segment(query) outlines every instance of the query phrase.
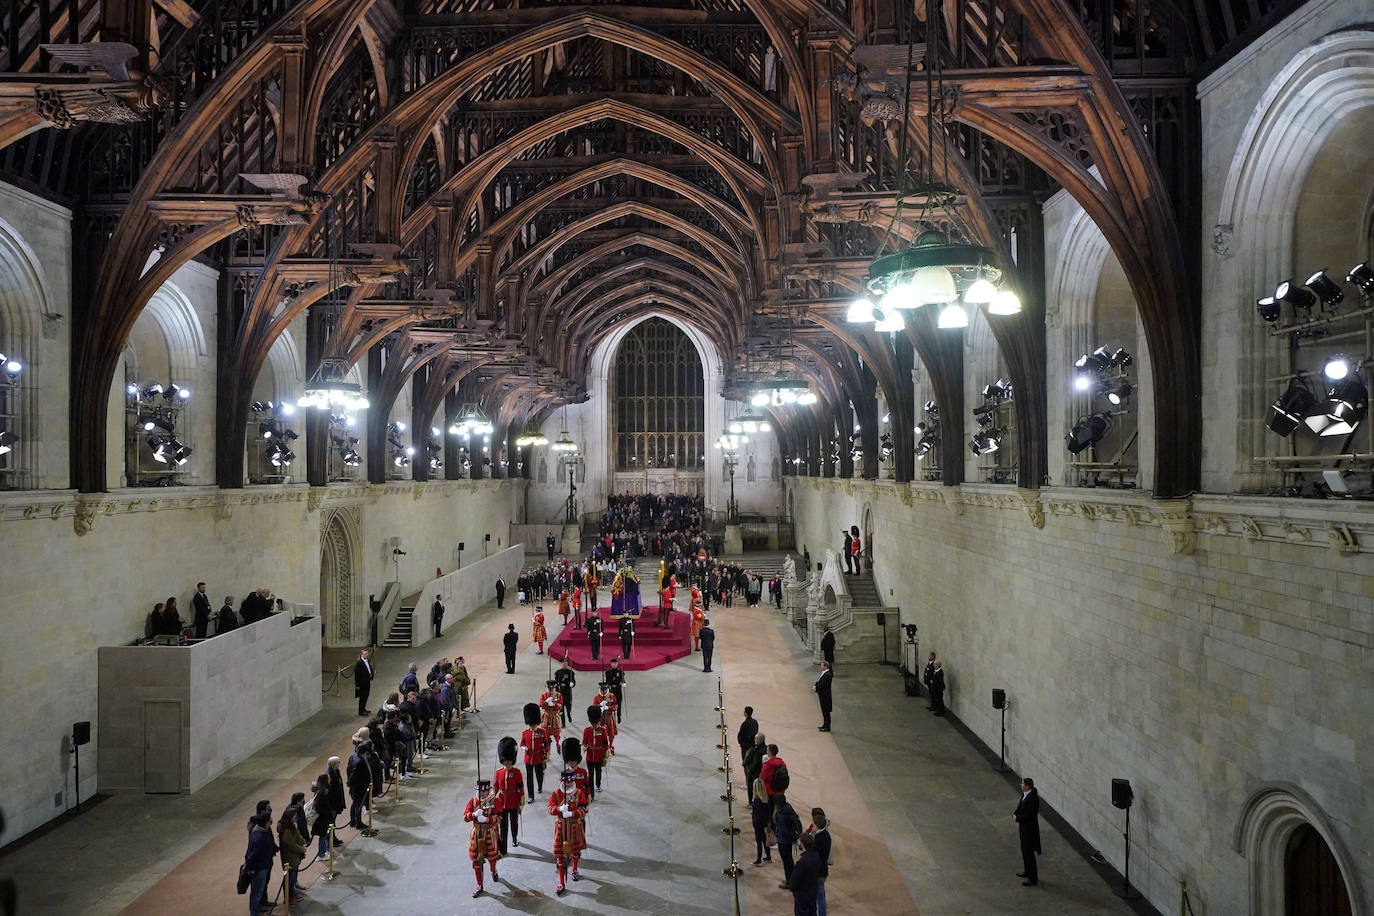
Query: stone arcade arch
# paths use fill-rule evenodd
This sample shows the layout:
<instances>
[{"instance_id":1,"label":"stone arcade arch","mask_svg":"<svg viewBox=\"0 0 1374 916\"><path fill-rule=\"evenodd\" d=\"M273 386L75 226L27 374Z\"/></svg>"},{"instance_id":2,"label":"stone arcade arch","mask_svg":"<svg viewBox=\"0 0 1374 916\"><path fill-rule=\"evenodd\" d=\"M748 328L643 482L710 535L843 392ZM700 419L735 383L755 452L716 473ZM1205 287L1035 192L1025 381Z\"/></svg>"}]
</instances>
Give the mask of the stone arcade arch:
<instances>
[{"instance_id":1,"label":"stone arcade arch","mask_svg":"<svg viewBox=\"0 0 1374 916\"><path fill-rule=\"evenodd\" d=\"M357 572L361 566L359 524L356 507L327 510L321 522L320 584L319 605L320 615L325 623L324 641L328 645L348 645L367 637L361 625L355 627L355 621L362 621L360 612L362 595L357 586Z\"/></svg>"},{"instance_id":2,"label":"stone arcade arch","mask_svg":"<svg viewBox=\"0 0 1374 916\"><path fill-rule=\"evenodd\" d=\"M1340 841L1331 823L1315 800L1301 788L1287 783L1271 783L1253 792L1247 800L1235 830L1233 848L1248 862L1250 897L1248 911L1253 916L1286 916L1287 859L1292 843L1301 829L1309 827L1317 832L1337 862L1349 898L1351 916L1365 916L1368 912L1361 899L1359 882L1351 880L1357 873L1348 851Z\"/></svg>"},{"instance_id":3,"label":"stone arcade arch","mask_svg":"<svg viewBox=\"0 0 1374 916\"><path fill-rule=\"evenodd\" d=\"M8 412L16 416L15 430L21 438L11 457L14 474L0 475L0 487L26 488L35 486L42 470L39 466L39 431L34 412L34 396L39 387L42 369L38 343L44 316L50 312L49 303L51 299L36 255L18 230L0 219L0 351L20 360L25 366Z\"/></svg>"}]
</instances>

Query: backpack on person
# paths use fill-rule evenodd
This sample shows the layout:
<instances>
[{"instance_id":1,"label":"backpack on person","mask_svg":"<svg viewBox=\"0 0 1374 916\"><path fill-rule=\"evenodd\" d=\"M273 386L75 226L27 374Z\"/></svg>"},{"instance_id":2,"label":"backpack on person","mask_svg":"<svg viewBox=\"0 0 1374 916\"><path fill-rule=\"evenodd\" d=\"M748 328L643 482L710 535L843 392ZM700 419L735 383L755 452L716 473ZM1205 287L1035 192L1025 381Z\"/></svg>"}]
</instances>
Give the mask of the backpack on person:
<instances>
[{"instance_id":1,"label":"backpack on person","mask_svg":"<svg viewBox=\"0 0 1374 916\"><path fill-rule=\"evenodd\" d=\"M790 777L786 763L780 763L773 771L771 783L772 788L775 793L784 792L790 787Z\"/></svg>"}]
</instances>

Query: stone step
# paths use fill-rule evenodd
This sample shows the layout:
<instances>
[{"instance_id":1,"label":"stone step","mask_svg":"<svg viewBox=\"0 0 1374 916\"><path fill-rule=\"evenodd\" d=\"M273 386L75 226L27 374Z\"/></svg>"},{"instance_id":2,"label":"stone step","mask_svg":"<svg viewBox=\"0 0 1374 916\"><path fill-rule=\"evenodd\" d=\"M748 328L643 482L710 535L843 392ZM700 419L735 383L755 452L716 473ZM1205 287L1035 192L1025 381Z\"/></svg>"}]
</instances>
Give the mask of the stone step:
<instances>
[{"instance_id":1,"label":"stone step","mask_svg":"<svg viewBox=\"0 0 1374 916\"><path fill-rule=\"evenodd\" d=\"M383 647L407 647L411 645L413 631L414 607L401 607L398 612L397 617L383 643Z\"/></svg>"}]
</instances>

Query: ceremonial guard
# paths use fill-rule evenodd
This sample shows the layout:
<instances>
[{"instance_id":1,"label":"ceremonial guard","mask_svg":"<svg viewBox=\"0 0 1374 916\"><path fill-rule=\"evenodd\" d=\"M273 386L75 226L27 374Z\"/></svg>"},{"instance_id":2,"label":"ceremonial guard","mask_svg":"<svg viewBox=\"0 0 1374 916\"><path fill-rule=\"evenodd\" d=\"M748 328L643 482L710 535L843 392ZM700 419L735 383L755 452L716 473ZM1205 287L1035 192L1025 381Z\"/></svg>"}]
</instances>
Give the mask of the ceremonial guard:
<instances>
[{"instance_id":1,"label":"ceremonial guard","mask_svg":"<svg viewBox=\"0 0 1374 916\"><path fill-rule=\"evenodd\" d=\"M560 894L564 893L568 868L571 864L572 880L581 880L578 869L581 853L586 848L585 831L585 819L588 802L586 794L576 787L576 771L566 768L561 775L560 787L551 793L548 804L549 814L555 818L553 852L556 862L558 881L556 892Z\"/></svg>"},{"instance_id":2,"label":"ceremonial guard","mask_svg":"<svg viewBox=\"0 0 1374 916\"><path fill-rule=\"evenodd\" d=\"M699 591L693 587L690 607L691 621L691 636L693 640L693 650L700 650L700 632L707 619Z\"/></svg>"},{"instance_id":3,"label":"ceremonial guard","mask_svg":"<svg viewBox=\"0 0 1374 916\"><path fill-rule=\"evenodd\" d=\"M521 813L525 802L524 781L516 762L518 750L517 742L513 737L505 736L498 743L498 760L500 765L494 775L494 790L500 806L499 852L504 857L507 853L510 844L519 847L518 837Z\"/></svg>"},{"instance_id":4,"label":"ceremonial guard","mask_svg":"<svg viewBox=\"0 0 1374 916\"><path fill-rule=\"evenodd\" d=\"M543 791L543 783L546 763L551 746L551 739L540 723L541 719L540 706L535 703L528 703L523 707L524 720L529 727L522 733L520 745L524 750L526 774L525 784L531 796Z\"/></svg>"},{"instance_id":5,"label":"ceremonial guard","mask_svg":"<svg viewBox=\"0 0 1374 916\"><path fill-rule=\"evenodd\" d=\"M602 789L602 773L610 746L608 726L602 723L604 709L599 705L588 706L587 715L590 725L584 729L582 742L587 766L590 772L590 779L588 788L590 798L594 799L597 791Z\"/></svg>"},{"instance_id":6,"label":"ceremonial guard","mask_svg":"<svg viewBox=\"0 0 1374 916\"><path fill-rule=\"evenodd\" d=\"M546 690L540 695L539 702L542 719L541 723L546 733L555 741L561 740L563 700L563 696L557 689L556 680L550 679L546 681Z\"/></svg>"},{"instance_id":7,"label":"ceremonial guard","mask_svg":"<svg viewBox=\"0 0 1374 916\"><path fill-rule=\"evenodd\" d=\"M544 644L547 640L547 632L545 622L545 618L541 607L536 607L535 612L532 618L532 640L538 647L537 654L544 654Z\"/></svg>"},{"instance_id":8,"label":"ceremonial guard","mask_svg":"<svg viewBox=\"0 0 1374 916\"><path fill-rule=\"evenodd\" d=\"M563 623L566 627L571 611L571 602L568 593L566 589L560 592L558 603L558 611L563 621Z\"/></svg>"},{"instance_id":9,"label":"ceremonial guard","mask_svg":"<svg viewBox=\"0 0 1374 916\"><path fill-rule=\"evenodd\" d=\"M589 573L585 580L585 586L588 599L588 608L590 613L595 613L598 608L598 588L600 583L596 570L595 563L590 568Z\"/></svg>"},{"instance_id":10,"label":"ceremonial guard","mask_svg":"<svg viewBox=\"0 0 1374 916\"><path fill-rule=\"evenodd\" d=\"M593 796L590 777L587 770L581 765L583 761L581 744L577 737L569 737L562 742L561 753L564 763L564 769L571 769L574 773L574 781L576 786L590 801Z\"/></svg>"},{"instance_id":11,"label":"ceremonial guard","mask_svg":"<svg viewBox=\"0 0 1374 916\"><path fill-rule=\"evenodd\" d=\"M491 780L479 779L476 784L476 795L467 801L463 815L465 821L472 823L469 852L476 878L476 887L472 896L480 896L483 891L483 859L489 864L493 882L498 881L497 864L500 852L499 847L500 828L498 818L501 811L500 802L492 791Z\"/></svg>"},{"instance_id":12,"label":"ceremonial guard","mask_svg":"<svg viewBox=\"0 0 1374 916\"><path fill-rule=\"evenodd\" d=\"M612 658L610 667L602 673L605 683L609 685L611 693L616 699L615 716L617 724L623 720L625 675L624 670L619 667L619 658Z\"/></svg>"},{"instance_id":13,"label":"ceremonial guard","mask_svg":"<svg viewBox=\"0 0 1374 916\"><path fill-rule=\"evenodd\" d=\"M603 623L599 615L591 615L587 623L587 631L592 660L599 660L603 630Z\"/></svg>"},{"instance_id":14,"label":"ceremonial guard","mask_svg":"<svg viewBox=\"0 0 1374 916\"><path fill-rule=\"evenodd\" d=\"M633 619L627 616L621 618L618 624L618 633L621 649L622 657L630 657L632 653L635 632Z\"/></svg>"},{"instance_id":15,"label":"ceremonial guard","mask_svg":"<svg viewBox=\"0 0 1374 916\"><path fill-rule=\"evenodd\" d=\"M574 588L571 598L571 603L575 629L582 629L582 588L579 586Z\"/></svg>"},{"instance_id":16,"label":"ceremonial guard","mask_svg":"<svg viewBox=\"0 0 1374 916\"><path fill-rule=\"evenodd\" d=\"M575 672L571 667L568 659L565 654L561 667L554 674L555 683L563 701L562 706L563 720L565 724L571 723L572 691L575 684Z\"/></svg>"},{"instance_id":17,"label":"ceremonial guard","mask_svg":"<svg viewBox=\"0 0 1374 916\"><path fill-rule=\"evenodd\" d=\"M601 720L607 732L607 747L610 754L614 755L614 742L618 732L618 726L616 722L615 715L618 709L618 700L608 689L607 681L603 681L599 684L600 690L593 699L593 703L602 711Z\"/></svg>"}]
</instances>

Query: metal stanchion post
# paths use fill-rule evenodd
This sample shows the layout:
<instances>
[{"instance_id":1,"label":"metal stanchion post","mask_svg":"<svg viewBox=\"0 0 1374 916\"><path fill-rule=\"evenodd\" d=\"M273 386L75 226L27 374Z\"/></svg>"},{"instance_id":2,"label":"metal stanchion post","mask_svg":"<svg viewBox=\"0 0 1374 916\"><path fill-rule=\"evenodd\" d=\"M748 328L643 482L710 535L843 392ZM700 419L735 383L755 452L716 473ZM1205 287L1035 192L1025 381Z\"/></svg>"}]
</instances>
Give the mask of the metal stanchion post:
<instances>
[{"instance_id":1,"label":"metal stanchion post","mask_svg":"<svg viewBox=\"0 0 1374 916\"><path fill-rule=\"evenodd\" d=\"M368 837L374 837L378 835L378 831L373 826L373 799L371 782L367 790L367 824L360 832L361 835Z\"/></svg>"},{"instance_id":2,"label":"metal stanchion post","mask_svg":"<svg viewBox=\"0 0 1374 916\"><path fill-rule=\"evenodd\" d=\"M284 872L282 879L282 890L284 902L284 916L290 916L291 895L289 878L294 869L289 869Z\"/></svg>"},{"instance_id":3,"label":"metal stanchion post","mask_svg":"<svg viewBox=\"0 0 1374 916\"><path fill-rule=\"evenodd\" d=\"M322 880L331 881L339 876L334 867L335 853L335 826L331 823L328 827L328 835L327 839L329 848L328 869L321 876Z\"/></svg>"},{"instance_id":4,"label":"metal stanchion post","mask_svg":"<svg viewBox=\"0 0 1374 916\"><path fill-rule=\"evenodd\" d=\"M476 705L477 691L477 677L472 677L470 683L469 687L472 704L467 711L476 714L480 712Z\"/></svg>"}]
</instances>

